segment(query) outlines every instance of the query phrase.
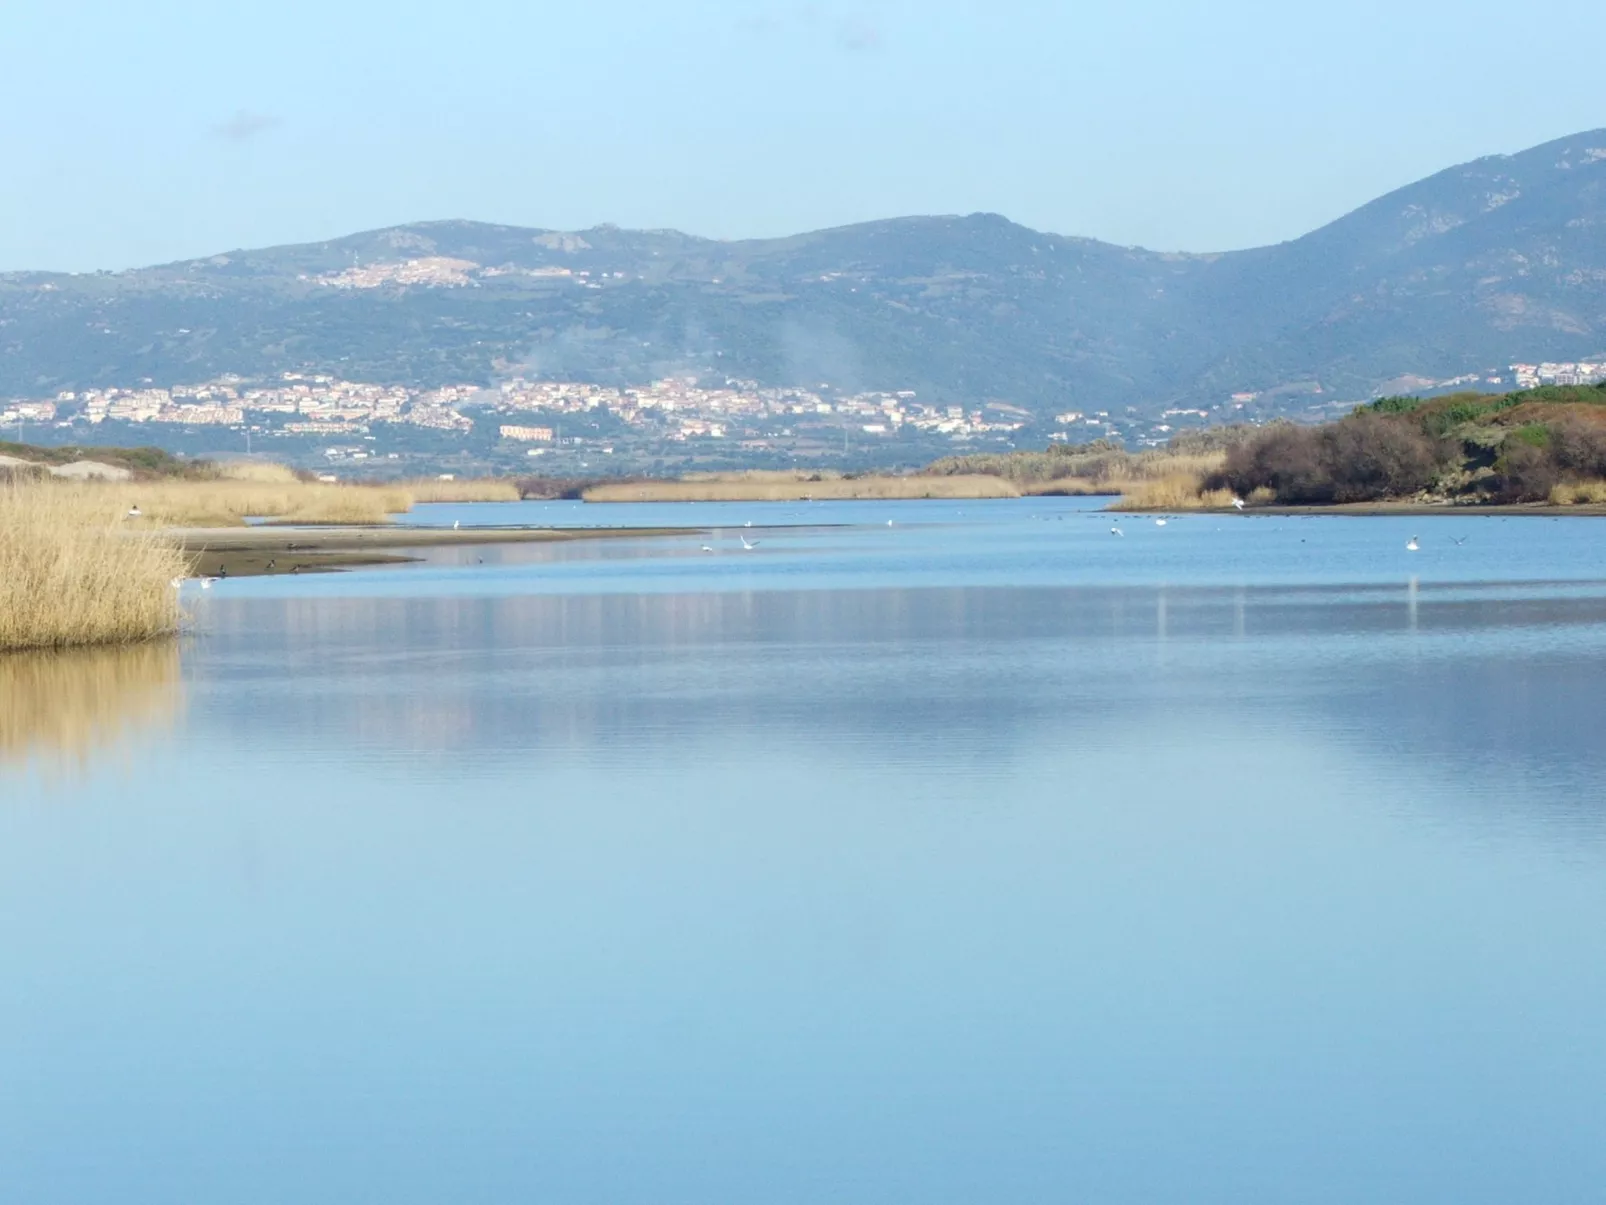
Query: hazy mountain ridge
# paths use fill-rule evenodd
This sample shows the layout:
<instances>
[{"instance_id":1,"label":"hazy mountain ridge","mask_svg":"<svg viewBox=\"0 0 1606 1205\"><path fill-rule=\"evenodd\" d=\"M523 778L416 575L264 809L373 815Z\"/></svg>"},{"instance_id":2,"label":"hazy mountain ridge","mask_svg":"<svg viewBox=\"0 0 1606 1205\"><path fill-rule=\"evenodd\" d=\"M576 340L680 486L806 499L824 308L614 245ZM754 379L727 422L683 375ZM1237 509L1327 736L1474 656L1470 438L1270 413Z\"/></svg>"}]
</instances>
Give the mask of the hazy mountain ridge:
<instances>
[{"instance_id":1,"label":"hazy mountain ridge","mask_svg":"<svg viewBox=\"0 0 1606 1205\"><path fill-rule=\"evenodd\" d=\"M776 239L724 242L668 231L545 231L462 221L423 222L319 243L249 250L115 274L10 273L0 279L0 396L34 396L87 386L187 383L226 372L330 371L350 378L425 384L487 380L513 372L626 382L677 371L709 372L775 383L917 390L938 400L1009 400L1038 410L1215 402L1229 392L1318 384L1328 396L1359 397L1404 372L1444 378L1522 359L1579 359L1606 349L1606 129L1454 167L1387 195L1302 238L1274 246L1217 254L1162 253L1029 230L995 215L894 219Z\"/></svg>"}]
</instances>

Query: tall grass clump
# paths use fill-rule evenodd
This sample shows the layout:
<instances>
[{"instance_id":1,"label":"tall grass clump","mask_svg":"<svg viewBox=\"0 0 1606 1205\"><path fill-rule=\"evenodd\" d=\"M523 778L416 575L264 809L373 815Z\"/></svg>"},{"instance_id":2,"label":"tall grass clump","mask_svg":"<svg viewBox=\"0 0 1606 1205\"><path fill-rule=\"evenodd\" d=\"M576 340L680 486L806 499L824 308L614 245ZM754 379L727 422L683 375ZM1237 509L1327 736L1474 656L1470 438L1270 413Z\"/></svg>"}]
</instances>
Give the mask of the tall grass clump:
<instances>
[{"instance_id":1,"label":"tall grass clump","mask_svg":"<svg viewBox=\"0 0 1606 1205\"><path fill-rule=\"evenodd\" d=\"M414 499L407 489L395 486L315 483L296 480L281 482L221 478L208 480L164 480L92 486L121 502L123 511L134 505L141 511L143 525L163 527L239 526L248 518L264 518L297 523L385 523L393 514L408 511Z\"/></svg>"},{"instance_id":2,"label":"tall grass clump","mask_svg":"<svg viewBox=\"0 0 1606 1205\"><path fill-rule=\"evenodd\" d=\"M1551 504L1561 506L1606 504L1606 480L1564 482L1553 487L1547 497Z\"/></svg>"},{"instance_id":3,"label":"tall grass clump","mask_svg":"<svg viewBox=\"0 0 1606 1205\"><path fill-rule=\"evenodd\" d=\"M293 484L305 479L288 466L273 461L224 461L217 466L217 477L226 480L281 485Z\"/></svg>"},{"instance_id":4,"label":"tall grass clump","mask_svg":"<svg viewBox=\"0 0 1606 1205\"><path fill-rule=\"evenodd\" d=\"M1177 511L1231 508L1234 496L1230 489L1203 489L1203 474L1191 473L1179 473L1152 480L1133 481L1124 487L1122 495L1110 509L1141 511L1164 510Z\"/></svg>"},{"instance_id":5,"label":"tall grass clump","mask_svg":"<svg viewBox=\"0 0 1606 1205\"><path fill-rule=\"evenodd\" d=\"M178 548L155 532L129 531L110 495L95 487L45 483L0 485L0 651L138 642L177 632L182 616L171 580L186 574L186 562Z\"/></svg>"}]
</instances>

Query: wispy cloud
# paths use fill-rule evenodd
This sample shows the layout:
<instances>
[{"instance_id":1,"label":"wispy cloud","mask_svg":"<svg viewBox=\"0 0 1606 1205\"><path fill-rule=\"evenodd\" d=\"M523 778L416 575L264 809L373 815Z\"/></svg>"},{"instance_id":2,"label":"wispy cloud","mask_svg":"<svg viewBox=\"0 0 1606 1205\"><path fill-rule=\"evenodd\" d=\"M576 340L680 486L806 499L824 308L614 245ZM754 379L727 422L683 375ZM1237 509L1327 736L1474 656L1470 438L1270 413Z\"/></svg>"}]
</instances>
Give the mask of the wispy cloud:
<instances>
[{"instance_id":1,"label":"wispy cloud","mask_svg":"<svg viewBox=\"0 0 1606 1205\"><path fill-rule=\"evenodd\" d=\"M281 123L277 116L240 109L233 116L211 128L211 134L219 139L238 144L251 141Z\"/></svg>"}]
</instances>

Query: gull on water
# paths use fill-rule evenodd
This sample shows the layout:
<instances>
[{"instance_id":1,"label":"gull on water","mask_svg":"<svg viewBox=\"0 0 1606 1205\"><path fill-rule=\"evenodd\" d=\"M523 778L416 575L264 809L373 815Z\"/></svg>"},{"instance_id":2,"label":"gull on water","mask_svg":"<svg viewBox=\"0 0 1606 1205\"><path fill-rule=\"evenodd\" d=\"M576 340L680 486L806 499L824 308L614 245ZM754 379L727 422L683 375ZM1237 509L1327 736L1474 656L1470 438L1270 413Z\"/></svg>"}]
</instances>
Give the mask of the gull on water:
<instances>
[{"instance_id":1,"label":"gull on water","mask_svg":"<svg viewBox=\"0 0 1606 1205\"><path fill-rule=\"evenodd\" d=\"M200 579L200 583L203 590L210 589L215 582L219 580L218 578L209 576L204 576Z\"/></svg>"},{"instance_id":2,"label":"gull on water","mask_svg":"<svg viewBox=\"0 0 1606 1205\"><path fill-rule=\"evenodd\" d=\"M701 551L708 553L712 553L715 551L713 547L707 544L703 544L701 547Z\"/></svg>"},{"instance_id":3,"label":"gull on water","mask_svg":"<svg viewBox=\"0 0 1606 1205\"><path fill-rule=\"evenodd\" d=\"M1162 527L1166 525L1167 521L1164 517L1154 519L1155 524Z\"/></svg>"},{"instance_id":4,"label":"gull on water","mask_svg":"<svg viewBox=\"0 0 1606 1205\"><path fill-rule=\"evenodd\" d=\"M1419 545L1417 537L1413 535L1406 545L1406 549L1413 552L1419 550Z\"/></svg>"}]
</instances>

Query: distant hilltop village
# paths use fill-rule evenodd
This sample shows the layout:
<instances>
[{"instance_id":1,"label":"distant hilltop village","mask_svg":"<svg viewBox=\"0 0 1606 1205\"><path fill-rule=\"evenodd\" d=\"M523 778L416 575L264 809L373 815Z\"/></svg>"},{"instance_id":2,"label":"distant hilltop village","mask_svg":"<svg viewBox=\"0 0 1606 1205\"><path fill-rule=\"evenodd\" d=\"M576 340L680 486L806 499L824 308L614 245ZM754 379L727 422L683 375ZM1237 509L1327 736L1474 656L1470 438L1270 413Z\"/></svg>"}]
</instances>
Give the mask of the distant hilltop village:
<instances>
[{"instance_id":1,"label":"distant hilltop village","mask_svg":"<svg viewBox=\"0 0 1606 1205\"><path fill-rule=\"evenodd\" d=\"M513 455L541 456L560 447L587 445L606 455L619 450L652 455L685 455L693 444L708 441L734 453L783 452L825 454L855 437L875 443L914 436L924 442L1013 444L1017 433L1037 425L1031 411L1000 401L968 406L924 403L910 390L838 393L825 383L815 388L767 388L747 379L704 385L695 377L670 377L639 387L614 387L582 382L533 381L518 376L491 387L461 384L428 389L350 381L327 375L285 373L272 383L254 383L233 375L186 386L91 389L58 393L54 398L0 402L0 429L31 423L93 428L107 422L228 430L247 436L320 439L345 436L373 442L376 430L464 436L477 432ZM1134 446L1162 445L1177 431L1224 423L1263 420L1270 395L1243 391L1212 407L1172 408L1153 418L1127 412L1065 410L1052 416L1046 439L1070 444L1110 438ZM1440 380L1406 376L1390 385L1399 392L1589 384L1606 380L1606 360L1597 362L1513 364L1503 374L1492 370ZM1331 418L1355 403L1324 400L1308 409L1312 418ZM429 262L442 273L454 261Z\"/></svg>"},{"instance_id":2,"label":"distant hilltop village","mask_svg":"<svg viewBox=\"0 0 1606 1205\"><path fill-rule=\"evenodd\" d=\"M973 408L920 404L912 391L837 393L794 388L761 388L756 382L730 380L717 387L701 386L695 378L668 378L637 388L617 388L587 383L530 381L519 376L494 387L455 385L425 390L342 380L332 376L286 373L273 385L252 385L236 377L171 388L95 389L60 393L54 399L13 402L0 413L0 423L31 422L95 426L108 421L233 428L287 436L367 435L380 423L467 434L479 423L494 423L502 439L518 443L554 443L562 439L552 422L531 423L527 416L605 416L622 437L673 445L697 439L740 441L744 446L761 448L806 432L840 442L844 431L877 438L909 431L961 441L1018 431L1032 419L1028 411L999 402Z\"/></svg>"}]
</instances>

